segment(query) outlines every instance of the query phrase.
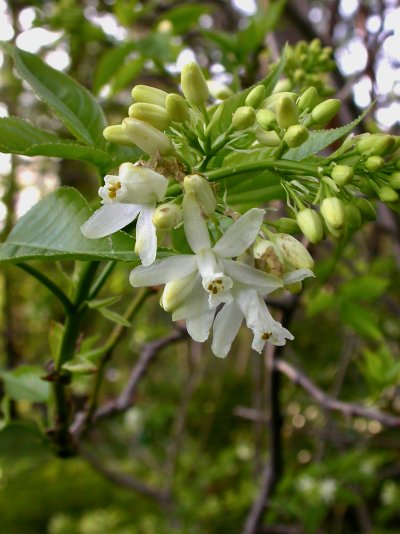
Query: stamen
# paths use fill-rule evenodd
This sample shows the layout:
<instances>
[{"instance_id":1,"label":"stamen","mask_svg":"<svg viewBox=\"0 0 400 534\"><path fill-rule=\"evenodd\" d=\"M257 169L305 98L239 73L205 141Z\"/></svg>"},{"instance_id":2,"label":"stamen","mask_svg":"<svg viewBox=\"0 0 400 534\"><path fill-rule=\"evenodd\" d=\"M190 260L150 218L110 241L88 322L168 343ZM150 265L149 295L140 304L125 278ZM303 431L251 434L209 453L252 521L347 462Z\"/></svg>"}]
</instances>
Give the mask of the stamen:
<instances>
[{"instance_id":1,"label":"stamen","mask_svg":"<svg viewBox=\"0 0 400 534\"><path fill-rule=\"evenodd\" d=\"M264 332L261 337L261 339L265 341L269 339L271 337L272 333L270 333Z\"/></svg>"}]
</instances>

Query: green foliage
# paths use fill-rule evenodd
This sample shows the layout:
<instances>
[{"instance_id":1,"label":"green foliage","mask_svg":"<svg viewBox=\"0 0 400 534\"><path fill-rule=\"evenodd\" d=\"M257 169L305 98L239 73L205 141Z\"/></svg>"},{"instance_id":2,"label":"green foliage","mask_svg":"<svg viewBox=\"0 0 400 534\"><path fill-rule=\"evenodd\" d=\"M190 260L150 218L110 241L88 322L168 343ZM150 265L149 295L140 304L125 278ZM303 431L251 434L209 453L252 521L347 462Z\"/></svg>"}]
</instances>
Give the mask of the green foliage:
<instances>
[{"instance_id":1,"label":"green foliage","mask_svg":"<svg viewBox=\"0 0 400 534\"><path fill-rule=\"evenodd\" d=\"M16 401L25 400L31 402L48 402L50 395L50 387L48 383L42 380L43 376L43 370L39 367L22 365L11 371L0 371L0 375L4 383L5 393L12 399Z\"/></svg>"}]
</instances>

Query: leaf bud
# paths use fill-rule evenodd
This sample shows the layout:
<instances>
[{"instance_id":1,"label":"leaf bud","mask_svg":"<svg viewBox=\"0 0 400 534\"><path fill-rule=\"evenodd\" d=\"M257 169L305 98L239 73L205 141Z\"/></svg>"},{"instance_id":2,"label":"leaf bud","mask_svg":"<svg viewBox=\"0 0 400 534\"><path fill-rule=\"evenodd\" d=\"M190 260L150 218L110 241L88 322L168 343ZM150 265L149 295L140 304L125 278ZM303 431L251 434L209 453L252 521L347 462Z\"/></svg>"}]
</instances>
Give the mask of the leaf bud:
<instances>
[{"instance_id":1,"label":"leaf bud","mask_svg":"<svg viewBox=\"0 0 400 534\"><path fill-rule=\"evenodd\" d=\"M274 222L274 226L277 231L280 232L291 234L298 234L300 231L299 225L296 220L291 218L281 217L281 218Z\"/></svg>"},{"instance_id":2,"label":"leaf bud","mask_svg":"<svg viewBox=\"0 0 400 534\"><path fill-rule=\"evenodd\" d=\"M345 216L344 207L342 201L337 197L328 197L323 200L321 204L320 209L321 214L325 221L328 227L331 227L335 229L340 229L344 226L345 220Z\"/></svg>"},{"instance_id":3,"label":"leaf bud","mask_svg":"<svg viewBox=\"0 0 400 534\"><path fill-rule=\"evenodd\" d=\"M287 96L282 96L278 101L276 105L276 113L278 125L282 128L287 128L292 125L296 124L298 120L298 111L296 106L294 102L291 98Z\"/></svg>"},{"instance_id":4,"label":"leaf bud","mask_svg":"<svg viewBox=\"0 0 400 534\"><path fill-rule=\"evenodd\" d=\"M182 212L181 208L177 204L170 202L171 203L160 204L156 209L151 220L156 228L162 230L167 230L175 228L182 220Z\"/></svg>"},{"instance_id":5,"label":"leaf bud","mask_svg":"<svg viewBox=\"0 0 400 534\"><path fill-rule=\"evenodd\" d=\"M281 144L281 140L277 133L274 131L265 131L260 128L259 127L256 131L256 136L259 143L265 146L272 147L276 147L280 145Z\"/></svg>"},{"instance_id":6,"label":"leaf bud","mask_svg":"<svg viewBox=\"0 0 400 534\"><path fill-rule=\"evenodd\" d=\"M381 201L386 203L395 202L399 199L399 194L391 187L386 185L382 185L381 187L380 185L378 192L378 196Z\"/></svg>"},{"instance_id":7,"label":"leaf bud","mask_svg":"<svg viewBox=\"0 0 400 534\"><path fill-rule=\"evenodd\" d=\"M267 109L261 109L257 111L256 116L256 120L259 125L265 130L271 130L276 124L276 116L271 110Z\"/></svg>"},{"instance_id":8,"label":"leaf bud","mask_svg":"<svg viewBox=\"0 0 400 534\"><path fill-rule=\"evenodd\" d=\"M208 216L212 215L215 211L217 203L215 195L213 190L210 184L206 178L198 174L193 174L185 177L183 182L185 193L193 193L204 214Z\"/></svg>"},{"instance_id":9,"label":"leaf bud","mask_svg":"<svg viewBox=\"0 0 400 534\"><path fill-rule=\"evenodd\" d=\"M372 134L363 136L358 142L357 145L357 150L361 155L370 156L376 155L381 156L391 151L395 143L394 137L386 134Z\"/></svg>"},{"instance_id":10,"label":"leaf bud","mask_svg":"<svg viewBox=\"0 0 400 534\"><path fill-rule=\"evenodd\" d=\"M346 222L349 228L353 230L358 230L362 225L362 218L361 213L359 209L356 204L352 202L345 205L344 209L345 209Z\"/></svg>"},{"instance_id":11,"label":"leaf bud","mask_svg":"<svg viewBox=\"0 0 400 534\"><path fill-rule=\"evenodd\" d=\"M374 155L376 156L369 156L365 163L365 167L368 171L373 172L377 171L383 167L385 163L385 160L380 156Z\"/></svg>"},{"instance_id":12,"label":"leaf bud","mask_svg":"<svg viewBox=\"0 0 400 534\"><path fill-rule=\"evenodd\" d=\"M248 128L253 125L256 115L254 108L247 106L244 106L237 108L232 117L232 124L235 129L239 130L243 130Z\"/></svg>"},{"instance_id":13,"label":"leaf bud","mask_svg":"<svg viewBox=\"0 0 400 534\"><path fill-rule=\"evenodd\" d=\"M189 108L187 102L180 94L172 93L167 95L166 102L166 111L168 116L171 121L178 122L185 122L189 117Z\"/></svg>"},{"instance_id":14,"label":"leaf bud","mask_svg":"<svg viewBox=\"0 0 400 534\"><path fill-rule=\"evenodd\" d=\"M338 112L341 106L341 101L337 99L329 99L317 105L311 112L311 116L313 123L322 126L326 125Z\"/></svg>"},{"instance_id":15,"label":"leaf bud","mask_svg":"<svg viewBox=\"0 0 400 534\"><path fill-rule=\"evenodd\" d=\"M351 182L354 176L353 170L350 166L346 165L337 165L332 169L331 176L335 183L340 187L344 186Z\"/></svg>"},{"instance_id":16,"label":"leaf bud","mask_svg":"<svg viewBox=\"0 0 400 534\"><path fill-rule=\"evenodd\" d=\"M245 104L246 106L250 106L256 109L260 106L264 98L265 94L265 87L262 85L256 85L248 94L245 100Z\"/></svg>"},{"instance_id":17,"label":"leaf bud","mask_svg":"<svg viewBox=\"0 0 400 534\"><path fill-rule=\"evenodd\" d=\"M104 128L103 135L106 140L117 144L126 146L135 147L136 145L128 134L125 127L121 124L117 125L114 125Z\"/></svg>"},{"instance_id":18,"label":"leaf bud","mask_svg":"<svg viewBox=\"0 0 400 534\"><path fill-rule=\"evenodd\" d=\"M197 63L194 62L187 64L183 67L181 75L181 82L182 92L190 104L200 105L205 103L209 96L209 89L201 68Z\"/></svg>"},{"instance_id":19,"label":"leaf bud","mask_svg":"<svg viewBox=\"0 0 400 534\"><path fill-rule=\"evenodd\" d=\"M133 118L127 118L123 120L123 125L126 130L127 134L134 144L136 145L148 154L152 155L158 152L162 155L170 154L173 150L173 147L171 141L167 135L152 126L146 122Z\"/></svg>"},{"instance_id":20,"label":"leaf bud","mask_svg":"<svg viewBox=\"0 0 400 534\"><path fill-rule=\"evenodd\" d=\"M320 242L323 238L324 233L321 218L317 212L310 208L307 208L302 210L297 213L297 222L301 230L304 235L311 243L316 244Z\"/></svg>"},{"instance_id":21,"label":"leaf bud","mask_svg":"<svg viewBox=\"0 0 400 534\"><path fill-rule=\"evenodd\" d=\"M356 201L356 205L360 211L363 220L367 222L375 221L377 217L376 209L375 208L372 203L368 200L360 197Z\"/></svg>"},{"instance_id":22,"label":"leaf bud","mask_svg":"<svg viewBox=\"0 0 400 534\"><path fill-rule=\"evenodd\" d=\"M137 102L147 103L165 107L165 103L166 99L168 93L160 89L145 85L136 85L132 90L132 98Z\"/></svg>"},{"instance_id":23,"label":"leaf bud","mask_svg":"<svg viewBox=\"0 0 400 534\"><path fill-rule=\"evenodd\" d=\"M279 249L285 262L294 269L301 269L303 268L312 270L314 266L314 262L313 259L307 250L297 239L290 235L282 233L276 235L274 240Z\"/></svg>"},{"instance_id":24,"label":"leaf bud","mask_svg":"<svg viewBox=\"0 0 400 534\"><path fill-rule=\"evenodd\" d=\"M273 242L263 239L259 239L254 246L253 250L255 261L255 267L260 270L273 275L280 277L284 274L285 270L282 258L279 251Z\"/></svg>"},{"instance_id":25,"label":"leaf bud","mask_svg":"<svg viewBox=\"0 0 400 534\"><path fill-rule=\"evenodd\" d=\"M289 126L283 138L283 139L290 148L294 148L299 146L303 144L307 139L309 135L308 130L304 125L297 124L295 125Z\"/></svg>"},{"instance_id":26,"label":"leaf bud","mask_svg":"<svg viewBox=\"0 0 400 534\"><path fill-rule=\"evenodd\" d=\"M290 91L292 89L292 85L289 79L284 78L284 79L279 80L276 84L272 92L274 94Z\"/></svg>"},{"instance_id":27,"label":"leaf bud","mask_svg":"<svg viewBox=\"0 0 400 534\"><path fill-rule=\"evenodd\" d=\"M141 120L153 126L159 130L165 130L169 125L170 120L164 107L159 106L154 104L146 103L135 103L129 107L129 117Z\"/></svg>"},{"instance_id":28,"label":"leaf bud","mask_svg":"<svg viewBox=\"0 0 400 534\"><path fill-rule=\"evenodd\" d=\"M400 189L400 173L399 171L395 171L388 177L389 185L394 189Z\"/></svg>"},{"instance_id":29,"label":"leaf bud","mask_svg":"<svg viewBox=\"0 0 400 534\"><path fill-rule=\"evenodd\" d=\"M312 110L315 106L318 100L318 95L317 91L315 87L310 87L298 98L297 103L298 110L301 112L305 112L308 110Z\"/></svg>"}]
</instances>

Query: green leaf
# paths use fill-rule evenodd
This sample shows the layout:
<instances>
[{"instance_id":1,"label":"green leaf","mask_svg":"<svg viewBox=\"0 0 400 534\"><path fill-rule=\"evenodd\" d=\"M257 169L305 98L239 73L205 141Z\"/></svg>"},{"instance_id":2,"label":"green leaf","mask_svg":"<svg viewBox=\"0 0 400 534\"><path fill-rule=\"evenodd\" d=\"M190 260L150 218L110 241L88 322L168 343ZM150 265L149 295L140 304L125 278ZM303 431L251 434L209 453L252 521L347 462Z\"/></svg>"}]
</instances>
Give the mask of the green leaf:
<instances>
[{"instance_id":1,"label":"green leaf","mask_svg":"<svg viewBox=\"0 0 400 534\"><path fill-rule=\"evenodd\" d=\"M212 11L214 7L199 3L191 3L189 4L182 5L169 9L160 19L160 21L167 20L171 22L173 26L173 30L175 34L180 35L185 32L198 21L199 17Z\"/></svg>"},{"instance_id":2,"label":"green leaf","mask_svg":"<svg viewBox=\"0 0 400 534\"><path fill-rule=\"evenodd\" d=\"M28 466L32 466L32 460L34 461L38 458L50 452L47 441L37 428L27 424L16 423L12 423L4 427L0 432L0 462L2 469L6 469L15 474L16 460L18 463L25 458Z\"/></svg>"},{"instance_id":3,"label":"green leaf","mask_svg":"<svg viewBox=\"0 0 400 534\"><path fill-rule=\"evenodd\" d=\"M40 201L34 206L18 221L5 242L0 245L0 262L16 263L32 259L59 260L63 259L82 260L99 260L108 259L126 261L137 261L137 257L134 253L134 239L122 231L116 232L111 236L99 239L88 239L83 236L79 227L89 218L92 212L83 196L73 188L60 188Z\"/></svg>"},{"instance_id":4,"label":"green leaf","mask_svg":"<svg viewBox=\"0 0 400 534\"><path fill-rule=\"evenodd\" d=\"M23 51L7 43L4 47L13 57L17 71L24 80L28 83L39 98L45 102L78 140L88 145L106 146L102 133L107 124L103 113L98 103L91 93L68 75L54 69L48 65L37 55Z\"/></svg>"},{"instance_id":5,"label":"green leaf","mask_svg":"<svg viewBox=\"0 0 400 534\"><path fill-rule=\"evenodd\" d=\"M92 374L97 371L97 367L89 360L79 355L63 364L62 368L74 374Z\"/></svg>"},{"instance_id":6,"label":"green leaf","mask_svg":"<svg viewBox=\"0 0 400 534\"><path fill-rule=\"evenodd\" d=\"M314 316L330 308L334 305L335 301L335 295L322 289L315 295L313 295L307 305L307 316L310 317Z\"/></svg>"},{"instance_id":7,"label":"green leaf","mask_svg":"<svg viewBox=\"0 0 400 534\"><path fill-rule=\"evenodd\" d=\"M341 304L340 309L340 317L343 323L351 327L363 338L379 341L383 339L383 334L378 325L378 317L369 310L356 303L351 303L346 301Z\"/></svg>"},{"instance_id":8,"label":"green leaf","mask_svg":"<svg viewBox=\"0 0 400 534\"><path fill-rule=\"evenodd\" d=\"M96 309L109 306L119 301L121 297L122 296L113 296L108 298L100 299L95 299L88 302L87 304L89 308Z\"/></svg>"},{"instance_id":9,"label":"green leaf","mask_svg":"<svg viewBox=\"0 0 400 534\"><path fill-rule=\"evenodd\" d=\"M145 59L141 57L132 59L121 66L117 71L111 81L111 85L110 96L114 95L129 85L132 85L134 81L140 73L144 65Z\"/></svg>"},{"instance_id":10,"label":"green leaf","mask_svg":"<svg viewBox=\"0 0 400 534\"><path fill-rule=\"evenodd\" d=\"M132 324L121 315L115 312L108 309L109 308L100 307L102 308L98 308L98 310L104 317L112 322L113 322L125 327L130 327L131 325Z\"/></svg>"},{"instance_id":11,"label":"green leaf","mask_svg":"<svg viewBox=\"0 0 400 534\"><path fill-rule=\"evenodd\" d=\"M0 372L0 376L4 382L5 393L12 399L16 401L25 400L32 402L48 402L50 395L50 387L49 383L41 379L44 373L43 369L31 366L26 365L20 366L11 371L4 371Z\"/></svg>"},{"instance_id":12,"label":"green leaf","mask_svg":"<svg viewBox=\"0 0 400 534\"><path fill-rule=\"evenodd\" d=\"M103 86L110 82L114 75L118 70L126 57L133 51L135 47L134 43L129 42L115 48L115 46L103 54L97 65L93 80L93 90L97 95Z\"/></svg>"},{"instance_id":13,"label":"green leaf","mask_svg":"<svg viewBox=\"0 0 400 534\"><path fill-rule=\"evenodd\" d=\"M297 148L290 149L282 158L295 161L301 161L309 156L319 152L344 136L348 134L362 121L371 108L368 108L356 119L350 123L339 128L327 130L318 130L310 132L308 140Z\"/></svg>"},{"instance_id":14,"label":"green leaf","mask_svg":"<svg viewBox=\"0 0 400 534\"><path fill-rule=\"evenodd\" d=\"M386 290L390 284L390 280L372 275L366 275L362 276L359 276L343 284L340 288L339 292L341 296L347 299L369 300L373 301L380 297Z\"/></svg>"}]
</instances>

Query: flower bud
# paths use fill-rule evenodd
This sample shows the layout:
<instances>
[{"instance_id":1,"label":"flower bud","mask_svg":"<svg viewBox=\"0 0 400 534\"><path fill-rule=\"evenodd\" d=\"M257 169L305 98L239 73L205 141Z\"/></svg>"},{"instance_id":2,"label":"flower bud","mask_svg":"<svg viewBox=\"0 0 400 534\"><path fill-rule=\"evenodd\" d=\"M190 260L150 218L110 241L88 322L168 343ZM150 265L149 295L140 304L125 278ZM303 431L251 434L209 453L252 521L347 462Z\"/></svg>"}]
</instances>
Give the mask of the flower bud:
<instances>
[{"instance_id":1,"label":"flower bud","mask_svg":"<svg viewBox=\"0 0 400 534\"><path fill-rule=\"evenodd\" d=\"M318 95L317 91L315 87L310 87L297 99L297 105L299 112L303 112L312 110L315 106L318 100Z\"/></svg>"},{"instance_id":2,"label":"flower bud","mask_svg":"<svg viewBox=\"0 0 400 534\"><path fill-rule=\"evenodd\" d=\"M285 270L282 257L280 257L280 253L275 244L268 240L263 239L259 239L254 246L253 250L256 268L267 273L280 277L284 274Z\"/></svg>"},{"instance_id":3,"label":"flower bud","mask_svg":"<svg viewBox=\"0 0 400 534\"><path fill-rule=\"evenodd\" d=\"M341 228L335 228L329 224L325 221L327 230L329 234L331 234L334 238L339 239L342 237L344 230L344 226Z\"/></svg>"},{"instance_id":4,"label":"flower bud","mask_svg":"<svg viewBox=\"0 0 400 534\"><path fill-rule=\"evenodd\" d=\"M270 110L268 109L262 109L257 111L256 116L256 120L259 125L265 130L269 130L273 129L274 126L276 126L276 117L274 113Z\"/></svg>"},{"instance_id":5,"label":"flower bud","mask_svg":"<svg viewBox=\"0 0 400 534\"><path fill-rule=\"evenodd\" d=\"M257 85L249 92L245 100L245 104L246 106L250 106L256 109L260 106L264 98L265 94L265 87L262 85Z\"/></svg>"},{"instance_id":6,"label":"flower bud","mask_svg":"<svg viewBox=\"0 0 400 534\"><path fill-rule=\"evenodd\" d=\"M282 233L280 234L276 234L275 239L275 243L279 248L280 252L281 252L285 262L291 267L295 269L301 269L303 268L312 270L314 266L314 262L313 259L305 247L296 239L292 236L287 234Z\"/></svg>"},{"instance_id":7,"label":"flower bud","mask_svg":"<svg viewBox=\"0 0 400 534\"><path fill-rule=\"evenodd\" d=\"M319 243L323 238L324 233L321 218L317 212L310 208L305 208L307 209L302 210L297 213L297 221L300 228L305 237L312 243L315 244Z\"/></svg>"},{"instance_id":8,"label":"flower bud","mask_svg":"<svg viewBox=\"0 0 400 534\"><path fill-rule=\"evenodd\" d=\"M361 214L359 209L355 203L349 203L344 206L345 212L346 222L349 228L353 230L358 230L362 225L362 219Z\"/></svg>"},{"instance_id":9,"label":"flower bud","mask_svg":"<svg viewBox=\"0 0 400 534\"><path fill-rule=\"evenodd\" d=\"M185 99L180 95L174 93L167 95L166 102L166 111L168 116L171 121L178 122L185 122L189 117L189 108L187 103Z\"/></svg>"},{"instance_id":10,"label":"flower bud","mask_svg":"<svg viewBox=\"0 0 400 534\"><path fill-rule=\"evenodd\" d=\"M292 99L294 103L295 102L297 98L297 94L292 92L279 92L281 93L273 94L271 95L264 100L262 104L263 109L268 109L274 112L276 111L277 102L283 97L288 97Z\"/></svg>"},{"instance_id":11,"label":"flower bud","mask_svg":"<svg viewBox=\"0 0 400 534\"><path fill-rule=\"evenodd\" d=\"M206 82L208 87L209 92L213 98L221 100L224 100L232 96L233 94L232 90L226 85L222 83L213 80L209 80Z\"/></svg>"},{"instance_id":12,"label":"flower bud","mask_svg":"<svg viewBox=\"0 0 400 534\"><path fill-rule=\"evenodd\" d=\"M165 130L169 125L170 120L164 107L159 106L154 104L146 103L135 103L129 107L129 117L141 120L153 126L159 130Z\"/></svg>"},{"instance_id":13,"label":"flower bud","mask_svg":"<svg viewBox=\"0 0 400 534\"><path fill-rule=\"evenodd\" d=\"M322 48L320 39L319 38L315 38L310 42L309 47L309 51L314 54L320 52L321 48Z\"/></svg>"},{"instance_id":14,"label":"flower bud","mask_svg":"<svg viewBox=\"0 0 400 534\"><path fill-rule=\"evenodd\" d=\"M304 125L296 124L289 127L285 133L283 139L290 148L294 148L299 146L303 144L307 139L309 135L308 130Z\"/></svg>"},{"instance_id":15,"label":"flower bud","mask_svg":"<svg viewBox=\"0 0 400 534\"><path fill-rule=\"evenodd\" d=\"M378 191L378 196L381 201L386 203L395 202L399 199L399 194L392 187L385 185L381 185Z\"/></svg>"},{"instance_id":16,"label":"flower bud","mask_svg":"<svg viewBox=\"0 0 400 534\"><path fill-rule=\"evenodd\" d=\"M388 177L389 183L390 186L394 189L400 189L400 173L399 171L395 171Z\"/></svg>"},{"instance_id":17,"label":"flower bud","mask_svg":"<svg viewBox=\"0 0 400 534\"><path fill-rule=\"evenodd\" d=\"M167 230L175 228L182 220L182 211L180 207L176 204L171 202L159 205L156 209L151 220L156 228L162 230Z\"/></svg>"},{"instance_id":18,"label":"flower bud","mask_svg":"<svg viewBox=\"0 0 400 534\"><path fill-rule=\"evenodd\" d=\"M140 120L132 118L125 118L122 125L125 127L127 134L134 144L136 145L148 154L152 155L158 152L162 155L170 154L173 150L173 146L168 136L162 132L161 132L149 124Z\"/></svg>"},{"instance_id":19,"label":"flower bud","mask_svg":"<svg viewBox=\"0 0 400 534\"><path fill-rule=\"evenodd\" d=\"M152 104L160 106L165 108L165 104L166 98L168 93L160 89L145 85L136 85L132 90L132 96L135 102L139 102Z\"/></svg>"},{"instance_id":20,"label":"flower bud","mask_svg":"<svg viewBox=\"0 0 400 534\"><path fill-rule=\"evenodd\" d=\"M121 124L117 125L114 125L104 128L103 135L106 140L114 143L126 146L135 147L136 145L128 134L125 127Z\"/></svg>"},{"instance_id":21,"label":"flower bud","mask_svg":"<svg viewBox=\"0 0 400 534\"><path fill-rule=\"evenodd\" d=\"M282 96L278 101L276 105L276 113L278 125L282 128L287 128L292 125L296 124L298 120L298 113L297 108L294 102L291 98L287 96Z\"/></svg>"},{"instance_id":22,"label":"flower bud","mask_svg":"<svg viewBox=\"0 0 400 534\"><path fill-rule=\"evenodd\" d=\"M361 137L357 144L357 149L360 154L367 156L377 155L380 156L390 152L393 147L395 143L394 137L389 135L383 134L372 134Z\"/></svg>"},{"instance_id":23,"label":"flower bud","mask_svg":"<svg viewBox=\"0 0 400 534\"><path fill-rule=\"evenodd\" d=\"M346 165L337 165L332 169L331 176L335 183L340 187L344 186L351 182L354 176L354 173L352 168Z\"/></svg>"},{"instance_id":24,"label":"flower bud","mask_svg":"<svg viewBox=\"0 0 400 534\"><path fill-rule=\"evenodd\" d=\"M280 145L281 144L281 140L277 133L274 131L265 131L260 128L259 127L256 131L256 136L259 143L265 146L272 147L276 147Z\"/></svg>"},{"instance_id":25,"label":"flower bud","mask_svg":"<svg viewBox=\"0 0 400 534\"><path fill-rule=\"evenodd\" d=\"M299 226L296 220L291 218L281 217L281 218L276 221L275 221L274 225L275 229L279 232L291 234L297 234L301 231L300 230Z\"/></svg>"},{"instance_id":26,"label":"flower bud","mask_svg":"<svg viewBox=\"0 0 400 534\"><path fill-rule=\"evenodd\" d=\"M326 125L338 112L341 106L341 101L337 99L329 99L317 105L311 112L311 116L313 123L322 126Z\"/></svg>"},{"instance_id":27,"label":"flower bud","mask_svg":"<svg viewBox=\"0 0 400 534\"><path fill-rule=\"evenodd\" d=\"M372 172L376 172L377 171L383 167L385 163L385 160L380 156L369 156L365 163L365 167L368 171Z\"/></svg>"},{"instance_id":28,"label":"flower bud","mask_svg":"<svg viewBox=\"0 0 400 534\"><path fill-rule=\"evenodd\" d=\"M344 226L345 220L345 216L344 207L342 202L339 198L335 197L326 197L322 202L320 207L320 211L327 225L335 229L340 229Z\"/></svg>"},{"instance_id":29,"label":"flower bud","mask_svg":"<svg viewBox=\"0 0 400 534\"><path fill-rule=\"evenodd\" d=\"M279 80L276 84L272 92L274 94L290 91L292 87L290 80L285 78L286 79Z\"/></svg>"},{"instance_id":30,"label":"flower bud","mask_svg":"<svg viewBox=\"0 0 400 534\"><path fill-rule=\"evenodd\" d=\"M235 129L239 130L243 130L248 128L253 125L256 115L254 108L247 106L244 106L237 108L232 117L232 124Z\"/></svg>"},{"instance_id":31,"label":"flower bud","mask_svg":"<svg viewBox=\"0 0 400 534\"><path fill-rule=\"evenodd\" d=\"M204 214L208 216L212 215L215 211L217 203L216 198L214 192L207 179L202 176L198 174L193 174L185 177L183 182L185 193L193 193Z\"/></svg>"},{"instance_id":32,"label":"flower bud","mask_svg":"<svg viewBox=\"0 0 400 534\"><path fill-rule=\"evenodd\" d=\"M163 309L168 312L172 312L176 310L185 300L189 296L193 289L193 284L190 283L190 279L193 275L190 275L183 278L169 282L165 286L160 300L160 304Z\"/></svg>"},{"instance_id":33,"label":"flower bud","mask_svg":"<svg viewBox=\"0 0 400 534\"><path fill-rule=\"evenodd\" d=\"M377 217L376 209L370 201L364 198L358 198L356 201L356 205L360 211L363 220L368 222L375 221Z\"/></svg>"},{"instance_id":34,"label":"flower bud","mask_svg":"<svg viewBox=\"0 0 400 534\"><path fill-rule=\"evenodd\" d=\"M209 90L201 68L197 63L194 62L187 64L183 67L181 75L181 81L182 91L185 97L191 104L200 105L205 103L209 96Z\"/></svg>"}]
</instances>

